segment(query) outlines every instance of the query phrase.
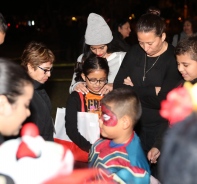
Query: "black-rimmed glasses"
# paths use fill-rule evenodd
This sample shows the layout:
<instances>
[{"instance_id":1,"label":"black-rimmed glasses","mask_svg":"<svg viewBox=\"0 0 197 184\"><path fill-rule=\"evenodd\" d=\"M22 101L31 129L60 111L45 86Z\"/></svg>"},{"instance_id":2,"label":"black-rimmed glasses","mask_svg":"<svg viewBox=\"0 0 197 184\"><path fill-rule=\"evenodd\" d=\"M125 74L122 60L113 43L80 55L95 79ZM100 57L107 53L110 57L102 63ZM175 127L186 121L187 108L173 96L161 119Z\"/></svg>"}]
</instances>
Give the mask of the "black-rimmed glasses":
<instances>
[{"instance_id":1,"label":"black-rimmed glasses","mask_svg":"<svg viewBox=\"0 0 197 184\"><path fill-rule=\"evenodd\" d=\"M97 84L98 81L100 85L101 84L105 84L109 81L106 79L102 79L98 80L94 78L92 79L90 79L86 76L85 76L91 84Z\"/></svg>"},{"instance_id":2,"label":"black-rimmed glasses","mask_svg":"<svg viewBox=\"0 0 197 184\"><path fill-rule=\"evenodd\" d=\"M45 69L39 66L37 67L44 71L44 75L45 74L48 72L52 72L53 68L53 67L50 69Z\"/></svg>"}]
</instances>

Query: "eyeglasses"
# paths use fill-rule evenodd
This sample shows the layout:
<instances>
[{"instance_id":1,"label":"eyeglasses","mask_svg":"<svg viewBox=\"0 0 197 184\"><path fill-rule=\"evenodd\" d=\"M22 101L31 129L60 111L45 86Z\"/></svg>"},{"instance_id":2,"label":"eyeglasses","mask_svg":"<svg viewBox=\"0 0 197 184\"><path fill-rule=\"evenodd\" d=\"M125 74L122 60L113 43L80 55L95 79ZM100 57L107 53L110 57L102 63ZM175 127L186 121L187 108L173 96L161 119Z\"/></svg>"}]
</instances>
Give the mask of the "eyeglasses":
<instances>
[{"instance_id":1,"label":"eyeglasses","mask_svg":"<svg viewBox=\"0 0 197 184\"><path fill-rule=\"evenodd\" d=\"M98 81L100 85L101 84L105 84L109 81L106 79L102 79L98 80L94 78L92 79L90 79L86 76L85 76L91 84L97 84Z\"/></svg>"},{"instance_id":2,"label":"eyeglasses","mask_svg":"<svg viewBox=\"0 0 197 184\"><path fill-rule=\"evenodd\" d=\"M44 75L45 74L48 72L52 72L53 68L49 69L45 69L39 66L37 67L44 71Z\"/></svg>"}]
</instances>

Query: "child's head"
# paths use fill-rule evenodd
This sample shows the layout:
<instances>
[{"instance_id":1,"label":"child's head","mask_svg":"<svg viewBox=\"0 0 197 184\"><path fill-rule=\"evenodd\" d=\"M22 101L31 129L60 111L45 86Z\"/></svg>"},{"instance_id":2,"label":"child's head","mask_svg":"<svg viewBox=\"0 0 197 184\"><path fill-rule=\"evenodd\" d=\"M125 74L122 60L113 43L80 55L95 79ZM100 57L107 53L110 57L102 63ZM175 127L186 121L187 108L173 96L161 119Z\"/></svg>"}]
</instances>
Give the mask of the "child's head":
<instances>
[{"instance_id":1,"label":"child's head","mask_svg":"<svg viewBox=\"0 0 197 184\"><path fill-rule=\"evenodd\" d=\"M23 67L6 59L0 59L0 130L1 134L8 136L12 135L16 135L18 134L21 127L21 125L26 118L30 115L29 105L33 94L33 84L31 79Z\"/></svg>"},{"instance_id":2,"label":"child's head","mask_svg":"<svg viewBox=\"0 0 197 184\"><path fill-rule=\"evenodd\" d=\"M109 67L106 59L105 58L93 56L94 57L91 57L87 58L83 64L81 77L82 77L85 82L86 80L86 85L89 90L95 93L98 93L107 82L108 75L109 71Z\"/></svg>"},{"instance_id":3,"label":"child's head","mask_svg":"<svg viewBox=\"0 0 197 184\"><path fill-rule=\"evenodd\" d=\"M105 96L103 98L101 101L101 105L102 115L100 121L99 119L100 123L101 132L102 136L107 137L111 139L116 139L122 136L124 136L122 131L120 130L125 130L132 135L132 131L134 126L140 118L142 110L141 109L141 104L139 99L137 95L133 90L126 88L118 88L120 89L115 89L110 92Z\"/></svg>"},{"instance_id":4,"label":"child's head","mask_svg":"<svg viewBox=\"0 0 197 184\"><path fill-rule=\"evenodd\" d=\"M178 69L179 71L182 75L185 81L191 81L197 78L197 34L194 35L189 37L182 40L180 40L175 49L176 59L177 57Z\"/></svg>"}]
</instances>

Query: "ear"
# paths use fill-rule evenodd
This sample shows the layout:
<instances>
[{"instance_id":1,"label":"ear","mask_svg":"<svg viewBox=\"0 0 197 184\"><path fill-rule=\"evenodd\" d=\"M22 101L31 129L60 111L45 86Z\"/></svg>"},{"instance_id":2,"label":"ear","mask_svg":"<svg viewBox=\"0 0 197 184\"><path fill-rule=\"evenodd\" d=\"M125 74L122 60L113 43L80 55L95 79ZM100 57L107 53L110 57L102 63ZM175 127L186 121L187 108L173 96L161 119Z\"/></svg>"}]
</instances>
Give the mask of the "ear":
<instances>
[{"instance_id":1,"label":"ear","mask_svg":"<svg viewBox=\"0 0 197 184\"><path fill-rule=\"evenodd\" d=\"M4 95L0 95L0 115L5 116L11 115L10 114L12 110L12 106L8 101L7 97Z\"/></svg>"},{"instance_id":2,"label":"ear","mask_svg":"<svg viewBox=\"0 0 197 184\"><path fill-rule=\"evenodd\" d=\"M121 32L121 28L122 27L118 26L118 32Z\"/></svg>"},{"instance_id":3,"label":"ear","mask_svg":"<svg viewBox=\"0 0 197 184\"><path fill-rule=\"evenodd\" d=\"M84 81L86 81L85 78L85 77L84 73L81 73L81 76Z\"/></svg>"},{"instance_id":4,"label":"ear","mask_svg":"<svg viewBox=\"0 0 197 184\"><path fill-rule=\"evenodd\" d=\"M124 130L130 128L132 125L131 119L128 115L124 115L121 119L122 127Z\"/></svg>"},{"instance_id":5,"label":"ear","mask_svg":"<svg viewBox=\"0 0 197 184\"><path fill-rule=\"evenodd\" d=\"M165 41L166 37L166 33L162 33L162 42Z\"/></svg>"},{"instance_id":6,"label":"ear","mask_svg":"<svg viewBox=\"0 0 197 184\"><path fill-rule=\"evenodd\" d=\"M30 73L34 71L35 71L33 67L28 63L27 66L28 72Z\"/></svg>"}]
</instances>

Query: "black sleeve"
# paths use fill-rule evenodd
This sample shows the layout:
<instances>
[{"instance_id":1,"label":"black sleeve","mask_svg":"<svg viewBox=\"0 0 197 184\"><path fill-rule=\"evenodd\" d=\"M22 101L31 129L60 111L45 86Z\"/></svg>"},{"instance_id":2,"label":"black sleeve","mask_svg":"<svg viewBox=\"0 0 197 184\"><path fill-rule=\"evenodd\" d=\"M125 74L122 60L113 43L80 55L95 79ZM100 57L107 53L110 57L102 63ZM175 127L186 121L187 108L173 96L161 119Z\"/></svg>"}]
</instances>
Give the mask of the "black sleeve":
<instances>
[{"instance_id":1,"label":"black sleeve","mask_svg":"<svg viewBox=\"0 0 197 184\"><path fill-rule=\"evenodd\" d=\"M66 115L65 119L66 123L65 122L66 132L67 134L72 141L79 147L83 150L87 152L89 152L91 145L91 143L84 138L78 131L77 124L77 112L80 111L81 111L81 103L80 98L77 92L73 91L69 96L67 100L66 109Z\"/></svg>"},{"instance_id":2,"label":"black sleeve","mask_svg":"<svg viewBox=\"0 0 197 184\"><path fill-rule=\"evenodd\" d=\"M165 69L164 74L162 81L161 88L161 89L157 96L155 92L154 91L153 95L149 96L144 95L140 97L142 105L147 108L160 109L160 105L162 100L164 100L169 92L170 91L177 86L177 84L182 78L177 68L177 63L175 59L171 58L167 63L168 63ZM140 95L141 93L139 92L138 94Z\"/></svg>"},{"instance_id":3,"label":"black sleeve","mask_svg":"<svg viewBox=\"0 0 197 184\"><path fill-rule=\"evenodd\" d=\"M114 80L113 88L115 89L118 88L124 87L133 88L130 86L126 86L128 85L123 84L125 78L129 76L130 76L130 71L129 71L132 66L131 61L132 56L133 54L132 50L129 50L129 52L127 52L124 58L117 74Z\"/></svg>"}]
</instances>

